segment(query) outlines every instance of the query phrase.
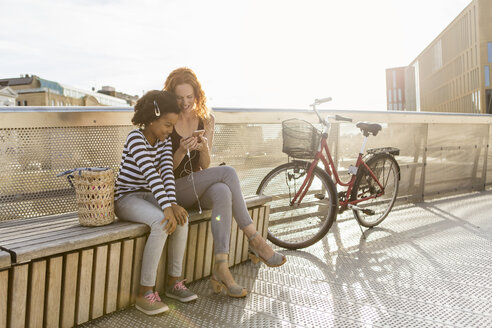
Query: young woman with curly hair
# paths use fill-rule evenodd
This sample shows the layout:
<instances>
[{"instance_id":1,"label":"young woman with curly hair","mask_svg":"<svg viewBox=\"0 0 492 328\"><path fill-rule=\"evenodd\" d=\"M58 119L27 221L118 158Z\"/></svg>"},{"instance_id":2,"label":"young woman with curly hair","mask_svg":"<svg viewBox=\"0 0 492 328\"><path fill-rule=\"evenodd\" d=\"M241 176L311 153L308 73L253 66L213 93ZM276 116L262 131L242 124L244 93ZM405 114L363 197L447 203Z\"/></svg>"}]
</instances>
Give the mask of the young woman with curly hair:
<instances>
[{"instance_id":1,"label":"young woman with curly hair","mask_svg":"<svg viewBox=\"0 0 492 328\"><path fill-rule=\"evenodd\" d=\"M178 68L169 75L165 83L164 90L174 93L181 112L171 135L173 151L174 173L176 180L176 196L178 204L188 208L196 204L212 210L212 218L211 223L214 246L215 262L211 279L212 288L218 293L224 288L230 297L243 297L247 295L246 289L236 283L229 269L228 263L229 246L232 217L236 220L238 227L244 231L249 240L250 258L259 260L272 267L283 265L286 260L285 256L274 251L258 233L248 212L240 186L238 177L235 170L228 166L219 166L210 168L210 151L213 141L215 120L213 115L206 106L206 98L201 86L194 72L188 68ZM193 131L205 129L203 135L193 136Z\"/></svg>"},{"instance_id":2,"label":"young woman with curly hair","mask_svg":"<svg viewBox=\"0 0 492 328\"><path fill-rule=\"evenodd\" d=\"M141 269L140 286L136 301L136 308L149 315L153 315L167 311L169 307L161 301L158 292L154 290L158 266L165 242L169 239L168 250L168 278L165 292L166 296L186 302L196 299L197 295L186 288L182 281L177 281L182 273L182 263L188 235L188 212L176 203L175 180L173 170L172 144L170 137L180 111L174 95L166 91L150 91L140 98L135 106L135 112L131 122L139 128L130 130L123 149L123 154L115 187L115 212L119 219L146 224L150 227L150 232L144 248Z\"/></svg>"}]
</instances>

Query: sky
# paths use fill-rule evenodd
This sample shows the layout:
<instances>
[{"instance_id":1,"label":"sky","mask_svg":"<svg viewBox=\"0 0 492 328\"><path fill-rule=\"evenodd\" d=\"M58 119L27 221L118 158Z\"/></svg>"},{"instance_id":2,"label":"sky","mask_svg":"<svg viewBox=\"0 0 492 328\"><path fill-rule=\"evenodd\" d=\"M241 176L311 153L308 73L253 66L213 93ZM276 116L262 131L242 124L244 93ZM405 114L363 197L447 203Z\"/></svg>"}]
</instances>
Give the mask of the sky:
<instances>
[{"instance_id":1,"label":"sky","mask_svg":"<svg viewBox=\"0 0 492 328\"><path fill-rule=\"evenodd\" d=\"M386 110L385 68L405 66L412 62L472 0L303 0L137 0L0 0L2 15L0 22L0 78L18 77L22 74L37 75L45 79L88 90L108 85L121 92L140 96L146 91L162 88L167 75L176 68L185 66L194 70L203 87L210 107L282 109L307 109L314 99L331 96L333 101L320 107L327 109Z\"/></svg>"}]
</instances>

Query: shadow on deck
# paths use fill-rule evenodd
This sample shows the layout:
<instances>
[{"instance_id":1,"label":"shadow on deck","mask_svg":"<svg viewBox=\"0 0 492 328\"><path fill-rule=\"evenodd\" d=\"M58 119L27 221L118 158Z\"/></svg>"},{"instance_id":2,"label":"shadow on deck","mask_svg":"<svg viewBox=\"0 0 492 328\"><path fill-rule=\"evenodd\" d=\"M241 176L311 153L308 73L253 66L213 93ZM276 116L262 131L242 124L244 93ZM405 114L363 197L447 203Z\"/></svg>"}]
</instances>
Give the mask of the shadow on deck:
<instances>
[{"instance_id":1,"label":"shadow on deck","mask_svg":"<svg viewBox=\"0 0 492 328\"><path fill-rule=\"evenodd\" d=\"M171 307L170 312L154 317L148 317L132 307L87 323L82 327L340 327L374 326L399 327L437 327L441 326L462 327L492 327L492 216L490 209L492 202L492 190L396 207L379 227L367 231L367 240L363 239L355 220L349 216L340 218L328 235L315 245L299 251L285 251L289 261L281 268L269 268L264 265L256 266L249 262L235 266L232 270L237 282L251 291L245 299L231 299L224 295L214 295L206 278L193 283L189 287L199 295L199 300L190 304L183 304L165 299Z\"/></svg>"}]
</instances>

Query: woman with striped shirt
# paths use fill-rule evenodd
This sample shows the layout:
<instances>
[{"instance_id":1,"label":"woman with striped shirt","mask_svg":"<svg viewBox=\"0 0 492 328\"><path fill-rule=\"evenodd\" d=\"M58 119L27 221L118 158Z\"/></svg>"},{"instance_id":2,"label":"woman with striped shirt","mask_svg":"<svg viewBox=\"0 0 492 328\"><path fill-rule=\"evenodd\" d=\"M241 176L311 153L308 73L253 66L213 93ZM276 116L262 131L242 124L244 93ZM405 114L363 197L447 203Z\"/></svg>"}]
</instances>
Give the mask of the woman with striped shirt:
<instances>
[{"instance_id":1,"label":"woman with striped shirt","mask_svg":"<svg viewBox=\"0 0 492 328\"><path fill-rule=\"evenodd\" d=\"M181 275L183 258L188 234L188 214L186 210L177 204L173 171L173 163L172 146L170 135L177 120L180 111L174 95L168 92L155 90L147 93L136 103L132 123L140 127L129 132L124 146L121 164L115 188L115 212L119 219L135 222L143 223L149 226L151 231L145 246L142 261L139 295L136 300L136 308L149 315L165 312L169 309L161 300L158 294L154 289L158 265L166 239L169 239L168 252L168 277L166 291L166 296L186 302L196 299L197 295L186 288L182 281L177 280Z\"/></svg>"}]
</instances>

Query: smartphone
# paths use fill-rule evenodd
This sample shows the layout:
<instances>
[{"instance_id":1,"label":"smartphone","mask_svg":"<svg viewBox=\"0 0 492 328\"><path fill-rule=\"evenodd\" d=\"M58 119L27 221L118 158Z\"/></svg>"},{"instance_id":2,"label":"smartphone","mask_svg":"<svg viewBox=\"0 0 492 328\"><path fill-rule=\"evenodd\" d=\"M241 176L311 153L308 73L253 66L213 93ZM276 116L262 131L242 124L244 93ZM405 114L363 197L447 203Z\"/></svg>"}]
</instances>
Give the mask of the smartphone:
<instances>
[{"instance_id":1,"label":"smartphone","mask_svg":"<svg viewBox=\"0 0 492 328\"><path fill-rule=\"evenodd\" d=\"M200 130L196 130L192 133L192 137L194 137L203 136L205 131L204 129Z\"/></svg>"}]
</instances>

